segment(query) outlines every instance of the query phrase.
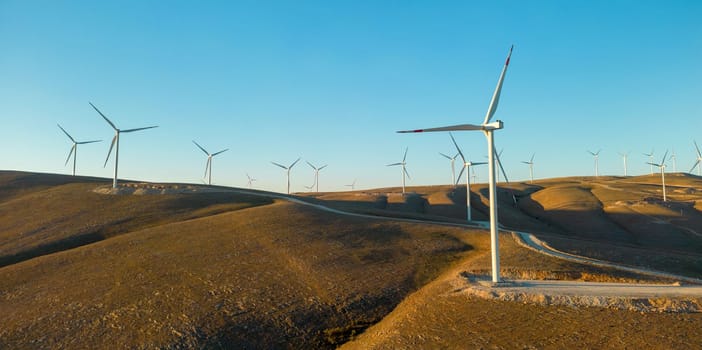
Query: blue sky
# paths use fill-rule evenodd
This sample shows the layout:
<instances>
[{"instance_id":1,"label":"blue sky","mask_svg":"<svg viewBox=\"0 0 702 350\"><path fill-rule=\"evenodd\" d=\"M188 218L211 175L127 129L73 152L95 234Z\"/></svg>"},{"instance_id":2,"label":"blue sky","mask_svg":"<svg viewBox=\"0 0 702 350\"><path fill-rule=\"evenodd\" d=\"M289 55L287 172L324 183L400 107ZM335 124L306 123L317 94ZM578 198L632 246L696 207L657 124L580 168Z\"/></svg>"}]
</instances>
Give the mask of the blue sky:
<instances>
[{"instance_id":1,"label":"blue sky","mask_svg":"<svg viewBox=\"0 0 702 350\"><path fill-rule=\"evenodd\" d=\"M396 130L482 122L510 44L515 46L496 116L506 127L496 134L497 149L504 149L503 162L512 181L528 179L528 167L520 162L535 154L535 178L593 174L593 160L586 151L601 149L600 173L617 175L623 173L619 152L630 151L629 174L645 174L649 168L642 153L654 150L658 161L666 149L676 152L679 171L688 171L694 161L693 138L702 143L702 24L702 3L695 1L240 1L205 2L174 1L0 1L0 169L70 173L70 166L63 166L71 144L55 125L59 122L78 140L103 139L102 143L79 147L78 174L111 177L113 162L102 168L113 132L87 102L92 102L123 129L159 124L159 128L122 136L120 152L120 177L152 181L201 182L207 158L190 141L195 140L212 152L230 148L214 160L213 183L245 187L247 172L258 180L255 187L284 192L284 172L269 161L288 164L300 157L317 165L330 164L321 174L320 191L343 190L355 177L359 188L399 186L400 170L384 166L399 161L408 146L409 186L450 183L449 162L437 154L455 152L448 134L395 134ZM465 153L473 160L485 160L486 142L480 133L455 134ZM302 162L293 169L292 190L302 191L313 182L312 169ZM487 181L487 169L480 169L477 180Z\"/></svg>"}]
</instances>

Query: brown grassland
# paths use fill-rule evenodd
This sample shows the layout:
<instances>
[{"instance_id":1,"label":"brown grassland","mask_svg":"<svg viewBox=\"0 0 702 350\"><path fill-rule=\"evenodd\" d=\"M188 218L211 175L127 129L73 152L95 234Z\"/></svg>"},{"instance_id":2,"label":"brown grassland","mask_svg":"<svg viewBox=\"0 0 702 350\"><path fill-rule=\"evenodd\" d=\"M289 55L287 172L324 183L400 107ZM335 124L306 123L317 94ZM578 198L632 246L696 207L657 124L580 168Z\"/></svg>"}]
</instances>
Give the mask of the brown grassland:
<instances>
[{"instance_id":1,"label":"brown grassland","mask_svg":"<svg viewBox=\"0 0 702 350\"><path fill-rule=\"evenodd\" d=\"M300 194L299 199L341 210L384 217L376 219L332 213L282 199L276 199L263 192L216 188L208 190L139 195L97 193L109 183L103 179L0 171L0 349L77 348L338 348L551 348L702 348L702 314L642 313L622 310L532 305L482 299L451 291L461 273L488 274L490 269L489 238L485 230L442 225L438 222L458 223L465 220L465 188L448 186L413 187L405 198L394 188L337 193ZM501 184L498 196L500 205L502 274L509 278L562 279L590 281L672 282L642 275L551 258L519 246L508 230L530 231L560 251L702 279L702 178L688 175L668 174L670 202L662 202L658 176L548 179L530 184ZM473 187L474 219L485 221L488 201L485 184ZM409 218L430 221L421 223L399 221L392 218ZM173 190L187 185L158 185Z\"/></svg>"}]
</instances>

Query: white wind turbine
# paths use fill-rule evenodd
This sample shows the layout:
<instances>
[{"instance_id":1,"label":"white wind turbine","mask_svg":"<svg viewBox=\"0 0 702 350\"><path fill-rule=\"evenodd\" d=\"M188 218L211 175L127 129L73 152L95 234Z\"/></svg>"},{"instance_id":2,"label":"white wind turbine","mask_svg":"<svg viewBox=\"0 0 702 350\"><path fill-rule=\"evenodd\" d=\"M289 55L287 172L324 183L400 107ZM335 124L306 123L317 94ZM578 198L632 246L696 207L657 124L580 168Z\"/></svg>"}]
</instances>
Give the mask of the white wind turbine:
<instances>
[{"instance_id":1,"label":"white wind turbine","mask_svg":"<svg viewBox=\"0 0 702 350\"><path fill-rule=\"evenodd\" d=\"M115 135L112 140L108 154L104 164L104 168L108 161L112 151L113 147L115 148L115 163L113 183L113 188L117 188L118 174L119 147L119 141L121 133L129 133L149 129L158 127L157 126L153 126L138 128L122 130L116 127L114 123L107 118L101 111L90 102L89 103L104 119L115 131Z\"/></svg>"},{"instance_id":2,"label":"white wind turbine","mask_svg":"<svg viewBox=\"0 0 702 350\"><path fill-rule=\"evenodd\" d=\"M254 181L257 181L257 179L253 178L247 173L246 172L247 179L248 177L247 185L251 190L252 186L252 185Z\"/></svg>"},{"instance_id":3,"label":"white wind turbine","mask_svg":"<svg viewBox=\"0 0 702 350\"><path fill-rule=\"evenodd\" d=\"M195 141L193 140L192 142L207 155L207 159L204 177L207 177L209 171L208 184L209 185L211 185L212 169L212 161L213 157L227 151L229 149L225 149L211 154Z\"/></svg>"},{"instance_id":4,"label":"white wind turbine","mask_svg":"<svg viewBox=\"0 0 702 350\"><path fill-rule=\"evenodd\" d=\"M319 172L326 167L328 166L326 165L322 166L318 168L313 165L308 161L306 161L308 165L314 169L314 177L315 181L312 186L316 186L316 192L319 192Z\"/></svg>"},{"instance_id":5,"label":"white wind turbine","mask_svg":"<svg viewBox=\"0 0 702 350\"><path fill-rule=\"evenodd\" d=\"M696 160L693 166L690 171L691 174L695 168L696 166L698 171L698 176L702 175L702 153L700 149L696 143L696 141L693 141L697 153Z\"/></svg>"},{"instance_id":6,"label":"white wind turbine","mask_svg":"<svg viewBox=\"0 0 702 350\"><path fill-rule=\"evenodd\" d=\"M673 150L670 158L673 162L673 172L677 173L677 158L674 149Z\"/></svg>"},{"instance_id":7,"label":"white wind turbine","mask_svg":"<svg viewBox=\"0 0 702 350\"><path fill-rule=\"evenodd\" d=\"M488 164L485 162L471 162L466 160L460 148L457 144L451 133L449 133L454 144L463 162L463 166L459 174L455 184L456 186L465 169L466 177L466 199L467 217L467 221L472 221L471 209L470 190L470 182L471 166L474 166Z\"/></svg>"},{"instance_id":8,"label":"white wind turbine","mask_svg":"<svg viewBox=\"0 0 702 350\"><path fill-rule=\"evenodd\" d=\"M653 163L654 159L653 158L654 152L653 148L652 151L649 153L644 153L645 156L649 157L649 161L648 164L649 164ZM653 165L651 165L650 168L650 174L653 174Z\"/></svg>"},{"instance_id":9,"label":"white wind turbine","mask_svg":"<svg viewBox=\"0 0 702 350\"><path fill-rule=\"evenodd\" d=\"M503 128L503 121L497 120L494 122L490 122L496 111L498 104L502 86L510 60L513 47L511 47L504 65L484 119L483 123L478 125L470 124L466 124L426 129L399 131L405 133L447 131L482 131L486 136L488 145L489 171L490 222L491 239L492 281L495 283L501 282L500 277L499 254L499 243L497 233L498 226L497 211L496 175L495 162L494 131Z\"/></svg>"},{"instance_id":10,"label":"white wind turbine","mask_svg":"<svg viewBox=\"0 0 702 350\"><path fill-rule=\"evenodd\" d=\"M348 184L344 186L351 187L351 191L354 191L355 187L356 180L355 178L351 184Z\"/></svg>"},{"instance_id":11,"label":"white wind turbine","mask_svg":"<svg viewBox=\"0 0 702 350\"><path fill-rule=\"evenodd\" d=\"M530 177L530 183L533 183L533 168L534 162L533 162L535 154L536 153L534 153L529 161L522 161L522 163L529 165Z\"/></svg>"},{"instance_id":12,"label":"white wind turbine","mask_svg":"<svg viewBox=\"0 0 702 350\"><path fill-rule=\"evenodd\" d=\"M623 159L624 175L625 177L628 176L627 173L627 159L630 152L625 153L621 153L620 151L619 155L621 155Z\"/></svg>"},{"instance_id":13,"label":"white wind turbine","mask_svg":"<svg viewBox=\"0 0 702 350\"><path fill-rule=\"evenodd\" d=\"M282 169L286 170L287 184L287 194L290 194L290 172L291 170L301 158L298 158L297 160L293 162L290 166L287 167L278 163L274 162L270 162L273 164L277 166L282 168Z\"/></svg>"},{"instance_id":14,"label":"white wind turbine","mask_svg":"<svg viewBox=\"0 0 702 350\"><path fill-rule=\"evenodd\" d=\"M103 140L85 141L76 141L65 129L60 126L60 124L56 124L72 142L73 144L69 152L69 154L64 165L65 166L73 155L73 161L74 159L73 166L73 170L72 175L75 176L76 170L77 147L78 145L82 144L86 144L98 142L102 141Z\"/></svg>"},{"instance_id":15,"label":"white wind turbine","mask_svg":"<svg viewBox=\"0 0 702 350\"><path fill-rule=\"evenodd\" d=\"M666 196L665 177L665 169L666 167L665 162L667 154L667 150L662 160L659 164L653 163L647 163L652 165L650 166L655 166L659 168L661 172L662 183L663 201L666 202L667 200Z\"/></svg>"},{"instance_id":16,"label":"white wind turbine","mask_svg":"<svg viewBox=\"0 0 702 350\"><path fill-rule=\"evenodd\" d=\"M452 182L451 182L454 186L454 188L456 183L455 170L455 165L454 167L455 160L458 156L460 154L457 154L452 157L449 156L443 153L439 152L439 154L449 160L450 162L452 177Z\"/></svg>"},{"instance_id":17,"label":"white wind turbine","mask_svg":"<svg viewBox=\"0 0 702 350\"><path fill-rule=\"evenodd\" d=\"M597 177L599 176L598 165L599 153L602 151L600 150L596 151L598 152L594 152L594 153L588 150L587 152L590 154L594 157L595 173L595 177Z\"/></svg>"},{"instance_id":18,"label":"white wind turbine","mask_svg":"<svg viewBox=\"0 0 702 350\"><path fill-rule=\"evenodd\" d=\"M501 161L502 154L504 150L505 149L501 149L498 153L495 149L496 154L496 158L497 168L501 169L502 170L502 174L505 180L505 182L509 182L504 171ZM499 182L500 173L498 170L497 174L496 181ZM485 157L487 160L488 156L487 155L483 157Z\"/></svg>"},{"instance_id":19,"label":"white wind turbine","mask_svg":"<svg viewBox=\"0 0 702 350\"><path fill-rule=\"evenodd\" d=\"M402 162L395 163L386 165L389 166L401 166L402 178L402 194L405 195L405 178L411 179L411 178L406 169L406 159L408 148L406 148L403 158Z\"/></svg>"}]
</instances>

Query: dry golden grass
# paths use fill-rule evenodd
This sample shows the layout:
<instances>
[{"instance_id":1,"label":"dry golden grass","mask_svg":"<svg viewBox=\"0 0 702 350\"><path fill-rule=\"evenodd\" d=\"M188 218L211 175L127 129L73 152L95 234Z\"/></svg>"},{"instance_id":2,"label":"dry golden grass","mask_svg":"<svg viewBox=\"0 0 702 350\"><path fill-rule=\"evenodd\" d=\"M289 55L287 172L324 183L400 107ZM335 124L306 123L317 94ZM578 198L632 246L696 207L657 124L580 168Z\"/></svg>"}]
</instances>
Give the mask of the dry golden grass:
<instances>
[{"instance_id":1,"label":"dry golden grass","mask_svg":"<svg viewBox=\"0 0 702 350\"><path fill-rule=\"evenodd\" d=\"M218 192L134 196L98 194L92 191L106 180L0 171L0 348L333 348L374 324L370 330L346 346L353 348L528 348L620 348L624 345L643 348L689 348L702 343L700 315L654 315L602 309L574 309L489 301L452 293L453 281L464 272L487 274L490 268L489 237L485 230L469 230L438 225L395 222L338 215L254 194L246 195L224 189ZM568 178L544 180L529 184L503 184L498 192L502 225L533 232L554 247L582 255L702 277L700 250L700 177L671 175L671 203L660 203L655 177L627 178ZM306 195L305 200L355 212L435 221L462 222L465 218L465 190L461 186L410 187L411 195L403 197L394 189ZM570 279L588 281L656 281L639 275L563 261L522 248L508 235L501 235L502 274L509 278ZM474 218L486 219L488 199L485 184L473 186ZM607 227L616 227L623 236L610 234Z\"/></svg>"}]
</instances>

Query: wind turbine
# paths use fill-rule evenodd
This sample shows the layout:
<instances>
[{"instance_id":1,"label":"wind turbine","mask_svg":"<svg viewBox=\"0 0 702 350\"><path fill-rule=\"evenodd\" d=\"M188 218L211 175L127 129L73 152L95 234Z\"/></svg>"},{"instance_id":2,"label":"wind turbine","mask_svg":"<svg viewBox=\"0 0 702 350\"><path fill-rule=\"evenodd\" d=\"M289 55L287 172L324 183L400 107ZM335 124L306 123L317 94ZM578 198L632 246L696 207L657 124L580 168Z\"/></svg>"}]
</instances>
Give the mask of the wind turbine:
<instances>
[{"instance_id":1,"label":"wind turbine","mask_svg":"<svg viewBox=\"0 0 702 350\"><path fill-rule=\"evenodd\" d=\"M112 140L111 145L107 157L105 161L104 166L105 167L108 161L112 151L113 147L115 148L115 163L113 184L113 188L117 188L118 174L119 145L120 134L125 133L129 133L149 129L159 127L157 126L153 126L138 128L122 130L116 127L114 123L107 118L101 111L90 102L89 103L104 119L115 131L115 135Z\"/></svg>"},{"instance_id":2,"label":"wind turbine","mask_svg":"<svg viewBox=\"0 0 702 350\"><path fill-rule=\"evenodd\" d=\"M595 177L597 177L599 176L598 167L598 162L599 154L601 151L602 150L598 150L598 151L594 153L588 150L588 154L589 153L594 157L595 171Z\"/></svg>"},{"instance_id":3,"label":"wind turbine","mask_svg":"<svg viewBox=\"0 0 702 350\"><path fill-rule=\"evenodd\" d=\"M398 131L404 133L428 132L451 131L482 131L487 138L489 158L489 183L490 211L491 251L492 282L496 283L501 282L500 277L499 254L499 243L497 234L498 224L497 212L495 155L494 138L493 134L495 130L499 130L503 128L503 122L499 120L490 122L496 111L503 83L510 60L513 46L509 50L507 58L505 62L486 114L483 123L478 125L470 124L466 124L434 128L403 131Z\"/></svg>"},{"instance_id":4,"label":"wind turbine","mask_svg":"<svg viewBox=\"0 0 702 350\"><path fill-rule=\"evenodd\" d=\"M690 171L691 174L696 166L698 170L698 176L702 175L702 152L700 152L700 149L696 143L696 141L693 141L694 144L696 149L697 157L696 155L696 160L693 166Z\"/></svg>"},{"instance_id":5,"label":"wind turbine","mask_svg":"<svg viewBox=\"0 0 702 350\"><path fill-rule=\"evenodd\" d=\"M463 166L457 178L456 185L464 171L465 169L466 175L466 197L467 217L467 221L472 221L471 208L470 193L470 170L471 166L487 164L486 162L471 162L466 160L460 148L457 144L451 133L449 133L454 144L463 162Z\"/></svg>"},{"instance_id":6,"label":"wind turbine","mask_svg":"<svg viewBox=\"0 0 702 350\"><path fill-rule=\"evenodd\" d=\"M663 197L663 201L666 202L667 200L666 196L665 177L665 167L666 169L665 161L667 154L667 150L662 160L659 164L653 163L647 163L652 165L650 166L655 166L659 168L661 172L662 184Z\"/></svg>"},{"instance_id":7,"label":"wind turbine","mask_svg":"<svg viewBox=\"0 0 702 350\"><path fill-rule=\"evenodd\" d=\"M193 140L192 142L207 155L207 160L204 177L207 177L209 171L208 185L211 185L212 165L212 158L217 155L227 151L229 149L225 149L211 154L195 141Z\"/></svg>"},{"instance_id":8,"label":"wind turbine","mask_svg":"<svg viewBox=\"0 0 702 350\"><path fill-rule=\"evenodd\" d=\"M407 171L406 168L406 157L408 149L407 147L406 149L403 158L402 162L395 163L386 165L389 166L401 166L402 176L402 191L403 197L405 194L405 178L410 178L410 176Z\"/></svg>"},{"instance_id":9,"label":"wind turbine","mask_svg":"<svg viewBox=\"0 0 702 350\"><path fill-rule=\"evenodd\" d=\"M642 154L649 157L649 160L648 164L652 164L654 160L653 161L654 150L652 149L653 150L649 153L648 154L646 153ZM653 165L651 165L650 168L650 174L653 174Z\"/></svg>"},{"instance_id":10,"label":"wind turbine","mask_svg":"<svg viewBox=\"0 0 702 350\"><path fill-rule=\"evenodd\" d=\"M458 153L452 157L449 156L443 153L439 152L440 155L444 157L450 161L452 177L452 182L451 182L455 187L456 182L455 173L455 165L454 167L455 160L458 156L459 155Z\"/></svg>"},{"instance_id":11,"label":"wind turbine","mask_svg":"<svg viewBox=\"0 0 702 350\"><path fill-rule=\"evenodd\" d=\"M258 179L252 178L247 172L246 175L248 179L248 180L247 184L250 189L252 188L252 183Z\"/></svg>"},{"instance_id":12,"label":"wind turbine","mask_svg":"<svg viewBox=\"0 0 702 350\"><path fill-rule=\"evenodd\" d=\"M312 186L315 186L316 184L316 192L319 192L319 172L326 167L328 166L326 165L322 166L318 168L313 165L308 161L306 161L308 165L314 169L315 177L314 175L315 181Z\"/></svg>"},{"instance_id":13,"label":"wind turbine","mask_svg":"<svg viewBox=\"0 0 702 350\"><path fill-rule=\"evenodd\" d=\"M677 173L677 158L674 149L673 150L670 158L673 162L673 172L676 173Z\"/></svg>"},{"instance_id":14,"label":"wind turbine","mask_svg":"<svg viewBox=\"0 0 702 350\"><path fill-rule=\"evenodd\" d=\"M630 152L626 152L628 153L619 153L622 157L623 158L624 174L625 178L627 175L627 159Z\"/></svg>"},{"instance_id":15,"label":"wind turbine","mask_svg":"<svg viewBox=\"0 0 702 350\"><path fill-rule=\"evenodd\" d=\"M533 183L533 167L534 163L533 161L535 154L536 153L534 153L529 161L522 161L522 163L529 165L530 177L530 183Z\"/></svg>"},{"instance_id":16,"label":"wind turbine","mask_svg":"<svg viewBox=\"0 0 702 350\"><path fill-rule=\"evenodd\" d=\"M290 172L291 170L294 166L301 158L298 158L297 160L293 162L290 166L287 167L278 163L274 162L270 162L273 164L277 166L282 168L282 169L286 170L287 182L287 194L290 194Z\"/></svg>"},{"instance_id":17,"label":"wind turbine","mask_svg":"<svg viewBox=\"0 0 702 350\"><path fill-rule=\"evenodd\" d=\"M498 153L495 149L496 155L497 168L501 169L502 170L502 174L505 180L505 182L509 182L509 181L504 170L502 166L501 159L504 149L501 149ZM497 175L497 182L499 182L499 179L500 173L498 170ZM488 157L486 154L485 158L487 159Z\"/></svg>"},{"instance_id":18,"label":"wind turbine","mask_svg":"<svg viewBox=\"0 0 702 350\"><path fill-rule=\"evenodd\" d=\"M69 154L64 165L64 166L66 166L72 155L74 160L73 165L73 171L72 175L75 176L76 169L77 147L78 145L83 144L87 144L92 143L99 142L102 140L86 141L76 141L65 129L60 126L60 124L56 124L63 132L72 142L73 144L69 152Z\"/></svg>"},{"instance_id":19,"label":"wind turbine","mask_svg":"<svg viewBox=\"0 0 702 350\"><path fill-rule=\"evenodd\" d=\"M356 180L355 178L351 184L348 184L344 186L351 187L351 190L354 191L355 187Z\"/></svg>"}]
</instances>

